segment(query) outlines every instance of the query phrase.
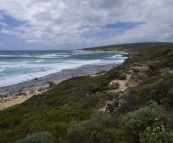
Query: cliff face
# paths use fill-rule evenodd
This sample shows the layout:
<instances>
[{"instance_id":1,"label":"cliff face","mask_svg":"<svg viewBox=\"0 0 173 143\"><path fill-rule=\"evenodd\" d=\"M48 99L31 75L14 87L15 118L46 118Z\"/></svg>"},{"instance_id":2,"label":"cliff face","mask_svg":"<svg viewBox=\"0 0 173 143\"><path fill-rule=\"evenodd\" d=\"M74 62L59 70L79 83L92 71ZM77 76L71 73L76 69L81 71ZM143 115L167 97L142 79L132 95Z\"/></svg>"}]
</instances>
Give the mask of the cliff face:
<instances>
[{"instance_id":1,"label":"cliff face","mask_svg":"<svg viewBox=\"0 0 173 143\"><path fill-rule=\"evenodd\" d=\"M32 140L33 136L39 140L41 137L41 132L46 130L46 134L52 138L52 142L72 142L79 143L84 142L88 143L111 142L131 143L158 142L173 142L173 135L171 130L173 129L173 49L173 45L163 45L154 49L140 51L140 54L131 54L127 60L121 65L108 71L104 71L93 76L88 76L76 77L62 82L43 94L33 97L20 105L9 108L0 112L0 142L5 143L3 142L9 143L24 137L29 134L39 132L27 138L27 140Z\"/></svg>"}]
</instances>

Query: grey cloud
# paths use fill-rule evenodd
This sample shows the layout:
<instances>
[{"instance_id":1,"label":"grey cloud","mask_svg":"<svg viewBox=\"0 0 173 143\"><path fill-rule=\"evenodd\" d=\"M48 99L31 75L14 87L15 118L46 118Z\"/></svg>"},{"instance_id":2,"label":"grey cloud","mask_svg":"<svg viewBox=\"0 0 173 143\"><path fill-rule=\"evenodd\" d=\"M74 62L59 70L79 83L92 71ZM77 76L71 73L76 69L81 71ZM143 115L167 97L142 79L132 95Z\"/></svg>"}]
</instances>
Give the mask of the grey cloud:
<instances>
[{"instance_id":1,"label":"grey cloud","mask_svg":"<svg viewBox=\"0 0 173 143\"><path fill-rule=\"evenodd\" d=\"M132 0L125 1L119 0L72 0L49 0L51 1L43 0L33 0L29 1L17 0L19 1L11 0L1 1L0 9L17 20L22 21L27 21L29 25L23 25L19 27L15 28L8 29L8 28L1 30L1 32L12 35L17 36L26 40L29 39L35 39L44 43L53 44L59 44L61 45L69 43L79 45L85 44L92 45L106 45L110 44L131 42L140 41L158 41L156 40L165 41L172 41L173 37L173 27L172 29L173 21L172 17L173 9L172 10L173 4L172 0L144 0L146 1ZM103 27L109 24L113 24L118 22L121 23L131 23L136 25L130 29L104 28ZM140 23L139 25L135 23Z\"/></svg>"}]
</instances>

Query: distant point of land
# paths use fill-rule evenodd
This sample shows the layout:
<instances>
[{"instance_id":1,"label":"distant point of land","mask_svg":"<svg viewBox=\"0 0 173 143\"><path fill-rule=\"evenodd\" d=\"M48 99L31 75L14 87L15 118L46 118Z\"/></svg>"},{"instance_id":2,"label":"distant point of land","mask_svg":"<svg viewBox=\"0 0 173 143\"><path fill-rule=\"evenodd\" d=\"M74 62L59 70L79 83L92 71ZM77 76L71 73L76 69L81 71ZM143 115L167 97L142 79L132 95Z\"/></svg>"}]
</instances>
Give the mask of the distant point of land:
<instances>
[{"instance_id":1,"label":"distant point of land","mask_svg":"<svg viewBox=\"0 0 173 143\"><path fill-rule=\"evenodd\" d=\"M163 48L165 46L173 45L173 43L163 42L145 42L141 43L133 43L121 44L115 45L101 46L99 47L85 48L81 50L92 51L109 51L126 52L135 53L133 52L137 53L142 52L148 50L160 48Z\"/></svg>"}]
</instances>

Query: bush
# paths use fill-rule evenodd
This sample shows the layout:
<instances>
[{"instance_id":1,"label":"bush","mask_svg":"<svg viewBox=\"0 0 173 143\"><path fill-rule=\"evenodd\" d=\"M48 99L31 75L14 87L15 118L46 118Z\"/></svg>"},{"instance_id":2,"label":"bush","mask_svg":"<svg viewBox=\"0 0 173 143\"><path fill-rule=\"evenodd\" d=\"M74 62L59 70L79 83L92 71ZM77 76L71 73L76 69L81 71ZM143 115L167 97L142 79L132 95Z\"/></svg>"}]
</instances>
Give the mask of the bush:
<instances>
[{"instance_id":1,"label":"bush","mask_svg":"<svg viewBox=\"0 0 173 143\"><path fill-rule=\"evenodd\" d=\"M108 117L101 113L99 113L94 115L89 119L90 120L79 122L80 123L74 122L73 122L71 127L68 130L68 135L71 143L81 143L83 142L88 143L101 143L99 142L108 143L115 143L113 142L120 143L124 143L124 139L125 133L123 130L115 128L116 121L115 117ZM108 122L110 123L107 123ZM109 126L111 127L108 127Z\"/></svg>"},{"instance_id":2,"label":"bush","mask_svg":"<svg viewBox=\"0 0 173 143\"><path fill-rule=\"evenodd\" d=\"M168 95L172 100L173 98L173 88L171 88L168 93Z\"/></svg>"},{"instance_id":3,"label":"bush","mask_svg":"<svg viewBox=\"0 0 173 143\"><path fill-rule=\"evenodd\" d=\"M167 129L166 129L168 121L168 117L165 111L162 107L150 105L140 109L133 112L129 112L129 113L122 117L121 124L120 124L122 128L126 131L129 136L133 141L131 142L137 143L141 142L142 143L158 143L163 140L166 142L166 140L172 140L173 135L171 132L167 132Z\"/></svg>"},{"instance_id":4,"label":"bush","mask_svg":"<svg viewBox=\"0 0 173 143\"><path fill-rule=\"evenodd\" d=\"M149 65L149 68L153 70L156 70L162 67L168 66L168 61L166 60L161 60L161 61L153 63Z\"/></svg>"},{"instance_id":5,"label":"bush","mask_svg":"<svg viewBox=\"0 0 173 143\"><path fill-rule=\"evenodd\" d=\"M102 135L103 133L102 140L103 141L113 143L126 143L122 140L124 140L124 136L125 132L124 131L120 129L106 128L105 130L104 128Z\"/></svg>"},{"instance_id":6,"label":"bush","mask_svg":"<svg viewBox=\"0 0 173 143\"><path fill-rule=\"evenodd\" d=\"M160 104L166 107L170 106L169 105L169 99L165 97L160 100Z\"/></svg>"},{"instance_id":7,"label":"bush","mask_svg":"<svg viewBox=\"0 0 173 143\"><path fill-rule=\"evenodd\" d=\"M48 132L44 131L44 132L35 133L27 135L25 138L21 139L18 140L13 143L55 143L56 141L56 139Z\"/></svg>"},{"instance_id":8,"label":"bush","mask_svg":"<svg viewBox=\"0 0 173 143\"><path fill-rule=\"evenodd\" d=\"M165 128L162 122L159 122L157 119L153 126L149 127L147 127L145 131L140 133L139 135L140 137L140 143L157 143L155 142L162 143L172 143L173 141L173 133L169 131L167 132L166 133Z\"/></svg>"}]
</instances>

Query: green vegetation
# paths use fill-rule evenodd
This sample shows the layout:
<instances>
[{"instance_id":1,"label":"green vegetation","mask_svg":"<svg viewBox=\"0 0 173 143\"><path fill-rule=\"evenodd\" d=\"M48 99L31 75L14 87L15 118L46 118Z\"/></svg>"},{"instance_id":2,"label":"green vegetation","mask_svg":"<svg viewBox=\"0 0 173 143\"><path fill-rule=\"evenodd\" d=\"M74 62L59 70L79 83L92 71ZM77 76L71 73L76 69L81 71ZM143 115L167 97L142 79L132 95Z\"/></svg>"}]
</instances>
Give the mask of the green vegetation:
<instances>
[{"instance_id":1,"label":"green vegetation","mask_svg":"<svg viewBox=\"0 0 173 143\"><path fill-rule=\"evenodd\" d=\"M111 117L106 117L105 115L101 113L96 113L98 114L93 115L89 120L77 123L78 122L73 122L71 126L68 130L68 134L70 138L70 142L80 143L83 142L97 143L104 142L114 142L123 143L124 141L123 142L125 132L124 131L117 128L117 124L113 122L116 121L116 116L109 118Z\"/></svg>"},{"instance_id":2,"label":"green vegetation","mask_svg":"<svg viewBox=\"0 0 173 143\"><path fill-rule=\"evenodd\" d=\"M56 139L48 132L39 132L41 133L28 134L27 137L23 138L25 139L20 139L14 142L15 143L55 143L56 141Z\"/></svg>"},{"instance_id":3,"label":"green vegetation","mask_svg":"<svg viewBox=\"0 0 173 143\"><path fill-rule=\"evenodd\" d=\"M112 45L99 47L89 48L85 48L84 50L102 51L108 51L117 49L119 51L133 52L137 53L135 52L142 52L148 50L152 50L150 49L154 50L164 47L172 46L173 44L173 43L156 42L147 42L145 43L130 43L126 44Z\"/></svg>"},{"instance_id":4,"label":"green vegetation","mask_svg":"<svg viewBox=\"0 0 173 143\"><path fill-rule=\"evenodd\" d=\"M145 82L134 88L129 90L129 95L131 102L138 103L138 106L135 107L138 108L142 105L146 103L147 101L152 100L153 100L162 105L166 105L167 109L172 109L173 105L172 86L173 88L173 74L167 74L165 75L155 76L151 78ZM127 105L126 103L126 107L127 109L132 105ZM137 105L136 103L135 105ZM128 109L127 111L129 111Z\"/></svg>"},{"instance_id":5,"label":"green vegetation","mask_svg":"<svg viewBox=\"0 0 173 143\"><path fill-rule=\"evenodd\" d=\"M89 119L91 115L97 111L97 108L99 108L105 104L106 100L112 100L115 94L109 94L105 92L100 92L107 88L108 81L106 84L104 79L103 81L102 76L94 78L92 77L78 77L70 79L71 80L64 81L44 94L38 96L34 96L25 102L18 106L12 107L8 109L4 110L0 112L0 138L1 138L0 142L4 143L5 142L13 142L18 139L23 138L28 134L34 133L36 132L47 131L57 138L61 138L66 139L66 132L69 126L72 121L81 121Z\"/></svg>"},{"instance_id":6,"label":"green vegetation","mask_svg":"<svg viewBox=\"0 0 173 143\"><path fill-rule=\"evenodd\" d=\"M156 45L154 50L146 51L141 54L136 54L132 57L129 57L124 64L112 69L104 74L94 77L86 76L76 77L62 82L45 93L37 96L34 96L22 104L0 111L0 143L29 143L44 142L59 142L80 143L84 142L93 143L152 143L158 142L163 143L171 143L173 139L173 115L173 73L161 72L165 70L172 70L173 64L173 45L166 43L155 44L153 43L147 43L142 46L142 50L147 46L151 48L151 45ZM98 113L98 109L104 105L105 105L106 101L120 98L118 93L111 93L107 92L110 81L119 77L121 73L126 73L131 68L131 64L146 64L149 68L147 72L148 79L137 86L128 88L125 92L121 92L121 94L125 94L125 101L115 112L110 114ZM126 48L136 46L133 50L135 50L142 44L127 44Z\"/></svg>"},{"instance_id":7,"label":"green vegetation","mask_svg":"<svg viewBox=\"0 0 173 143\"><path fill-rule=\"evenodd\" d=\"M137 143L141 142L141 143L168 142L172 142L173 140L173 133L169 131L168 125L168 120L166 112L162 107L154 106L148 106L143 108L142 108L133 112L129 112L129 113L122 117L121 123L120 123L122 128L127 131L127 135L129 139L133 140L133 143Z\"/></svg>"},{"instance_id":8,"label":"green vegetation","mask_svg":"<svg viewBox=\"0 0 173 143\"><path fill-rule=\"evenodd\" d=\"M115 142L120 143L124 143L128 142L133 143L154 143L158 142L165 143L171 143L173 140L173 132L170 130L168 116L164 108L157 106L151 105L142 108L133 112L130 112L126 114L121 116L121 117L117 114L112 117L107 117L103 114L96 114L89 119L90 120L79 122L80 123L73 122L71 126L68 130L68 134L70 138L70 142L81 143L81 142L98 143L113 143Z\"/></svg>"}]
</instances>

